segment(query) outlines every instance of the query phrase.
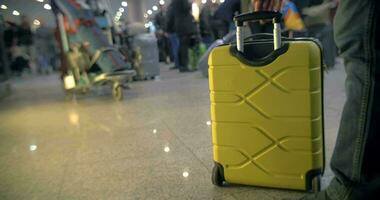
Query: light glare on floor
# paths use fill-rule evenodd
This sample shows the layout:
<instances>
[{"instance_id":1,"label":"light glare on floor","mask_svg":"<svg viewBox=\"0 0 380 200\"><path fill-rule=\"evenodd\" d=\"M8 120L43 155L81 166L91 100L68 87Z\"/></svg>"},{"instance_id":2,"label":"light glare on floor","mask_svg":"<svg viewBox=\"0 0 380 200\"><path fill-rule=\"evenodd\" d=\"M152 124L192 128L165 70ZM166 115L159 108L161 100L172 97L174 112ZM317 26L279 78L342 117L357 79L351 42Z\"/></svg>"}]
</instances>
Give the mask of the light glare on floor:
<instances>
[{"instance_id":1,"label":"light glare on floor","mask_svg":"<svg viewBox=\"0 0 380 200\"><path fill-rule=\"evenodd\" d=\"M73 111L69 113L69 120L72 125L79 125L79 116L77 112Z\"/></svg>"},{"instance_id":2,"label":"light glare on floor","mask_svg":"<svg viewBox=\"0 0 380 200\"><path fill-rule=\"evenodd\" d=\"M15 10L11 13L15 16L19 16L21 14L16 10Z\"/></svg>"},{"instance_id":3,"label":"light glare on floor","mask_svg":"<svg viewBox=\"0 0 380 200\"><path fill-rule=\"evenodd\" d=\"M156 134L157 133L157 129L153 129L153 133Z\"/></svg>"},{"instance_id":4,"label":"light glare on floor","mask_svg":"<svg viewBox=\"0 0 380 200\"><path fill-rule=\"evenodd\" d=\"M44 9L49 10L51 10L52 9L50 5L49 4L45 4L44 7Z\"/></svg>"},{"instance_id":5,"label":"light glare on floor","mask_svg":"<svg viewBox=\"0 0 380 200\"><path fill-rule=\"evenodd\" d=\"M1 5L1 9L5 10L9 8L5 5Z\"/></svg>"},{"instance_id":6,"label":"light glare on floor","mask_svg":"<svg viewBox=\"0 0 380 200\"><path fill-rule=\"evenodd\" d=\"M170 147L166 146L165 145L164 152L166 152L166 153L170 152Z\"/></svg>"},{"instance_id":7,"label":"light glare on floor","mask_svg":"<svg viewBox=\"0 0 380 200\"><path fill-rule=\"evenodd\" d=\"M184 171L182 175L183 175L183 177L187 178L189 176L189 172L185 171Z\"/></svg>"},{"instance_id":8,"label":"light glare on floor","mask_svg":"<svg viewBox=\"0 0 380 200\"><path fill-rule=\"evenodd\" d=\"M30 151L36 151L37 149L37 145L30 145L29 148Z\"/></svg>"},{"instance_id":9,"label":"light glare on floor","mask_svg":"<svg viewBox=\"0 0 380 200\"><path fill-rule=\"evenodd\" d=\"M211 121L207 121L206 124L209 126L211 126Z\"/></svg>"},{"instance_id":10,"label":"light glare on floor","mask_svg":"<svg viewBox=\"0 0 380 200\"><path fill-rule=\"evenodd\" d=\"M34 25L39 26L41 25L41 22L39 20L35 19L33 22Z\"/></svg>"}]
</instances>

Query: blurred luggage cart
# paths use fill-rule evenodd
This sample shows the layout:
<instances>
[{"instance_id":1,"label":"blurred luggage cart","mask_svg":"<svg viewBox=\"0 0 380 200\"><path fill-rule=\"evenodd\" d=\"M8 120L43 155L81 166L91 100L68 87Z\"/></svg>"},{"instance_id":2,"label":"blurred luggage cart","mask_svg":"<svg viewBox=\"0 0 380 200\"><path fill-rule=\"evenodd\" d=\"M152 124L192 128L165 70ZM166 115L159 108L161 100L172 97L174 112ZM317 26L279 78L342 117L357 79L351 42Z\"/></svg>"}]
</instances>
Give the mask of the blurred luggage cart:
<instances>
[{"instance_id":1,"label":"blurred luggage cart","mask_svg":"<svg viewBox=\"0 0 380 200\"><path fill-rule=\"evenodd\" d=\"M107 85L111 85L113 97L117 100L123 99L123 89L128 88L127 84L136 73L132 68L130 64L124 61L122 54L117 50L115 50L107 37L103 32L96 22L93 12L87 8L83 7L81 4L74 0L52 0L52 5L53 11L56 17L59 31L59 40L62 51L62 55L64 63L62 72L63 76L64 87L67 94L74 94L78 91L85 92L89 91L94 86Z\"/></svg>"}]
</instances>

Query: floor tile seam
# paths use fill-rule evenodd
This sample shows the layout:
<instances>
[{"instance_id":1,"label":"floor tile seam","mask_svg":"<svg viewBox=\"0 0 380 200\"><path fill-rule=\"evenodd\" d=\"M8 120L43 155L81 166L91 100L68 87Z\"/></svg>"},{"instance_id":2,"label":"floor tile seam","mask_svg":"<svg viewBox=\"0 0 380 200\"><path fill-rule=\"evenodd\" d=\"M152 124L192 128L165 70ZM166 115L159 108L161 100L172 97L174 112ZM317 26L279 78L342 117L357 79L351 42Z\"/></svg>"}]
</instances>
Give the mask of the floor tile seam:
<instances>
[{"instance_id":1,"label":"floor tile seam","mask_svg":"<svg viewBox=\"0 0 380 200\"><path fill-rule=\"evenodd\" d=\"M64 166L62 177L59 183L59 187L57 195L57 200L60 200L62 195L62 191L65 183L65 177L67 176L69 167L71 166L69 165L74 165L69 162L69 160L66 160Z\"/></svg>"},{"instance_id":2,"label":"floor tile seam","mask_svg":"<svg viewBox=\"0 0 380 200\"><path fill-rule=\"evenodd\" d=\"M210 170L209 170L207 165L197 156L195 152L193 152L191 148L176 134L175 133L164 120L161 120L162 122L166 127L175 137L179 142L183 144L186 149L197 159L206 170L210 172Z\"/></svg>"}]
</instances>

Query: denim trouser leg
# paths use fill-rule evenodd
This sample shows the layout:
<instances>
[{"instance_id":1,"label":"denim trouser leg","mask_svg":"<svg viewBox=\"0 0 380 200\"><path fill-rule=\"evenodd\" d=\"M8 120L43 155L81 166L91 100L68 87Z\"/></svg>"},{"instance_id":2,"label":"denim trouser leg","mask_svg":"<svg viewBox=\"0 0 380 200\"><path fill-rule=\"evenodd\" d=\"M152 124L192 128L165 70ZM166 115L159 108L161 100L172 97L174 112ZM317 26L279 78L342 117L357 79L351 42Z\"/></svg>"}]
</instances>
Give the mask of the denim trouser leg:
<instances>
[{"instance_id":1,"label":"denim trouser leg","mask_svg":"<svg viewBox=\"0 0 380 200\"><path fill-rule=\"evenodd\" d=\"M172 50L171 52L172 52L174 60L175 66L175 67L179 67L180 66L179 61L179 40L177 34L173 33L171 33L169 37Z\"/></svg>"},{"instance_id":2,"label":"denim trouser leg","mask_svg":"<svg viewBox=\"0 0 380 200\"><path fill-rule=\"evenodd\" d=\"M379 4L377 0L341 0L335 22L335 38L338 46L345 61L346 73L347 73L346 88L347 99L344 108L336 145L331 162L331 166L336 176L327 190L328 196L332 199L336 200L361 199L372 199L364 196L380 190L379 184L380 178L380 167L379 163L380 155L380 145L379 147L380 134L376 128L376 124L380 122L375 120L379 118L380 105L379 90L380 79L378 74L380 74L379 55L376 51L375 47L376 39L380 33L376 33L376 25L378 21Z\"/></svg>"}]
</instances>

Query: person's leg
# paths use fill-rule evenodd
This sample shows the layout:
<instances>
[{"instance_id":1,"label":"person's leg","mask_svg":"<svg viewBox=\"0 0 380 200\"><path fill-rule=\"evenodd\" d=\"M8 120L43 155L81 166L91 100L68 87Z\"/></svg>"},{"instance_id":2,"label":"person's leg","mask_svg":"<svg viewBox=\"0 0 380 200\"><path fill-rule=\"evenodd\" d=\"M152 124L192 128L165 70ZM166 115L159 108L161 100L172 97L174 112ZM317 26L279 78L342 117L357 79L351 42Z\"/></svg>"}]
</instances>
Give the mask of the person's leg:
<instances>
[{"instance_id":1,"label":"person's leg","mask_svg":"<svg viewBox=\"0 0 380 200\"><path fill-rule=\"evenodd\" d=\"M377 18L378 2L374 0L341 0L339 9L336 17L335 30L335 38L338 46L345 61L345 66L347 75L346 84L346 89L347 99L343 111L340 127L336 144L331 162L331 167L336 176L332 181L326 191L313 196L303 198L307 199L360 200L363 199L370 200L379 198L373 196L375 191L380 191L379 177L380 173L379 157L376 155L378 151L379 135L376 131L376 125L375 121L378 117L379 113L379 81L380 65L376 63L375 40L375 36L378 37L375 32Z\"/></svg>"},{"instance_id":2,"label":"person's leg","mask_svg":"<svg viewBox=\"0 0 380 200\"><path fill-rule=\"evenodd\" d=\"M189 55L188 56L189 52L190 38L187 36L180 36L180 46L179 51L180 69L179 69L181 72L188 71Z\"/></svg>"},{"instance_id":3,"label":"person's leg","mask_svg":"<svg viewBox=\"0 0 380 200\"><path fill-rule=\"evenodd\" d=\"M170 40L172 51L173 56L175 65L174 67L177 68L179 68L180 65L179 60L179 40L176 34L175 33L171 33L173 34L170 34Z\"/></svg>"}]
</instances>

